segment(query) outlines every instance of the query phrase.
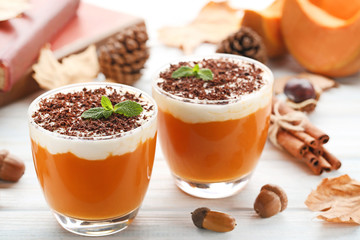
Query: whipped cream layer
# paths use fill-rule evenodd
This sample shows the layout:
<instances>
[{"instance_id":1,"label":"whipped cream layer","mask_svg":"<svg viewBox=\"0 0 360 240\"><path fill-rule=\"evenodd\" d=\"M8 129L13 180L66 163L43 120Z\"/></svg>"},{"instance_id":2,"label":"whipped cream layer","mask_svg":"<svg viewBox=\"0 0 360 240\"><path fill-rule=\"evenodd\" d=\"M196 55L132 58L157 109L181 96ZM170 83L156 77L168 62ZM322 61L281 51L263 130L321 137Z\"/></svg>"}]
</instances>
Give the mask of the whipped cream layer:
<instances>
[{"instance_id":1,"label":"whipped cream layer","mask_svg":"<svg viewBox=\"0 0 360 240\"><path fill-rule=\"evenodd\" d=\"M239 66L250 63L263 70L261 76L264 81L264 85L257 90L250 93L246 93L242 95L231 95L231 99L225 100L208 100L192 99L186 98L169 93L159 87L158 83L165 81L157 75L154 80L152 94L160 110L171 114L176 118L188 123L198 123L224 121L238 119L245 117L270 104L272 97L273 76L271 71L264 65L256 61L250 59L237 56L232 56L225 54L217 54L206 57L202 57L190 58L186 61L200 61L203 59L215 59L219 58L224 59L238 63ZM169 68L170 64L160 70L160 72ZM238 81L243 81L240 77Z\"/></svg>"},{"instance_id":2,"label":"whipped cream layer","mask_svg":"<svg viewBox=\"0 0 360 240\"><path fill-rule=\"evenodd\" d=\"M135 88L125 85L109 83L88 83L84 84L76 84L53 90L42 95L33 101L29 108L28 114L29 120L30 136L32 141L44 148L51 154L70 153L87 160L102 160L111 155L122 155L126 153L133 152L139 145L147 140L156 136L157 126L156 128L157 109L156 104L149 95ZM35 123L32 116L39 107L39 103L41 99L53 96L58 92L65 93L80 91L85 87L88 89L95 89L109 86L118 91L122 92L126 91L135 94L140 98L140 103L147 103L154 106L151 110L144 110L141 114L139 121L140 126L134 129L129 131L107 136L95 136L86 138L73 136L64 135L56 131L52 132L45 129Z\"/></svg>"}]
</instances>

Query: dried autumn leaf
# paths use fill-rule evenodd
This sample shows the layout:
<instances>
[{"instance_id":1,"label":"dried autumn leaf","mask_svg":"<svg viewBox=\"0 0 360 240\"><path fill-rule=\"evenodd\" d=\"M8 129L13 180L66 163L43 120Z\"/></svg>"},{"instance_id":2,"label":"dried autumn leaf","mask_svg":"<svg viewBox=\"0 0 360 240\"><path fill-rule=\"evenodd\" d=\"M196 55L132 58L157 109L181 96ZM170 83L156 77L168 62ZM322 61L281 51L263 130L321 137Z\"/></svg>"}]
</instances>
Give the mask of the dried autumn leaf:
<instances>
[{"instance_id":1,"label":"dried autumn leaf","mask_svg":"<svg viewBox=\"0 0 360 240\"><path fill-rule=\"evenodd\" d=\"M86 82L94 80L99 72L99 65L97 57L96 48L93 44L84 51L78 54L74 54L63 59L61 64L55 57L53 53L48 46L44 47L41 51L38 63L33 66L34 73L33 77L43 89L51 89L66 85L75 83Z\"/></svg>"},{"instance_id":2,"label":"dried autumn leaf","mask_svg":"<svg viewBox=\"0 0 360 240\"><path fill-rule=\"evenodd\" d=\"M183 50L187 54L191 54L197 46L204 42L217 44L224 39L230 34L238 30L240 26L241 19L238 15L238 10L231 8L226 1L220 2L215 2L211 1L203 7L194 21L187 25L178 27L164 27L158 31L159 40L165 44L172 47L177 47Z\"/></svg>"},{"instance_id":3,"label":"dried autumn leaf","mask_svg":"<svg viewBox=\"0 0 360 240\"><path fill-rule=\"evenodd\" d=\"M342 175L342 176L335 178L330 179L326 178L322 180L322 181L316 190L312 191L305 202L309 209L315 211L321 211L324 212L317 216L317 218L332 222L355 223L360 224L360 182L356 181L352 179L347 175Z\"/></svg>"},{"instance_id":4,"label":"dried autumn leaf","mask_svg":"<svg viewBox=\"0 0 360 240\"><path fill-rule=\"evenodd\" d=\"M28 9L29 9L30 5L28 0L0 0L0 21L5 21L10 19L15 18Z\"/></svg>"},{"instance_id":5,"label":"dried autumn leaf","mask_svg":"<svg viewBox=\"0 0 360 240\"><path fill-rule=\"evenodd\" d=\"M307 72L303 72L295 75L292 75L279 78L276 79L274 84L274 88L275 94L278 94L283 93L285 85L286 85L287 81L291 79L292 78L302 78L306 79L312 83L316 90L317 89L323 91L335 87L337 87L337 83L332 79L321 75L308 73Z\"/></svg>"}]
</instances>

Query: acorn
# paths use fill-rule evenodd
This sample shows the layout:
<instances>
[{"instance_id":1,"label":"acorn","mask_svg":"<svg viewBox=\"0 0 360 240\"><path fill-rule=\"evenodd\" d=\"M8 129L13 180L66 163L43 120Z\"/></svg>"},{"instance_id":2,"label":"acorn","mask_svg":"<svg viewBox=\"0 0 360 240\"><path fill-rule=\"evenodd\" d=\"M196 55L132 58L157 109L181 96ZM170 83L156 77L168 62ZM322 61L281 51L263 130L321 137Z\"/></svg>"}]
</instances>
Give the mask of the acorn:
<instances>
[{"instance_id":1,"label":"acorn","mask_svg":"<svg viewBox=\"0 0 360 240\"><path fill-rule=\"evenodd\" d=\"M260 192L255 201L254 205L254 209L259 216L263 218L267 218L276 215L276 214L285 210L287 206L288 202L287 196L284 190L280 187L276 185L271 184L267 184L262 187Z\"/></svg>"},{"instance_id":2,"label":"acorn","mask_svg":"<svg viewBox=\"0 0 360 240\"><path fill-rule=\"evenodd\" d=\"M236 222L234 218L228 214L222 212L212 211L209 208L205 207L200 207L202 208L198 208L193 212L191 213L193 222L196 227L206 229L217 232L227 232L231 231L235 228L236 224Z\"/></svg>"}]
</instances>

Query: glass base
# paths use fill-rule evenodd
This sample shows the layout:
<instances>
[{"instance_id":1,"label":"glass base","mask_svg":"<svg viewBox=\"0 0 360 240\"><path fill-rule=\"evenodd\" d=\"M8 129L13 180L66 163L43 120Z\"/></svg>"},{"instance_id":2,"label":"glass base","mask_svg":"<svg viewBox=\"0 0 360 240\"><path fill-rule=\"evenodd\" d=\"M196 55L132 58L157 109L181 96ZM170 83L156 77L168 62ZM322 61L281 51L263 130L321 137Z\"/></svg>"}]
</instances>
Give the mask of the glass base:
<instances>
[{"instance_id":1,"label":"glass base","mask_svg":"<svg viewBox=\"0 0 360 240\"><path fill-rule=\"evenodd\" d=\"M56 219L63 228L73 233L84 236L104 236L116 233L123 230L129 226L137 214L139 209L139 207L130 213L124 216L117 218L101 220L85 220L72 218L58 213L53 211Z\"/></svg>"},{"instance_id":2,"label":"glass base","mask_svg":"<svg viewBox=\"0 0 360 240\"><path fill-rule=\"evenodd\" d=\"M206 183L202 182L200 183L186 180L181 178L174 175L176 184L181 190L190 195L201 198L206 198L210 199L223 198L231 196L235 194L244 188L248 182L252 174L247 175L235 180L225 182L213 183Z\"/></svg>"}]
</instances>

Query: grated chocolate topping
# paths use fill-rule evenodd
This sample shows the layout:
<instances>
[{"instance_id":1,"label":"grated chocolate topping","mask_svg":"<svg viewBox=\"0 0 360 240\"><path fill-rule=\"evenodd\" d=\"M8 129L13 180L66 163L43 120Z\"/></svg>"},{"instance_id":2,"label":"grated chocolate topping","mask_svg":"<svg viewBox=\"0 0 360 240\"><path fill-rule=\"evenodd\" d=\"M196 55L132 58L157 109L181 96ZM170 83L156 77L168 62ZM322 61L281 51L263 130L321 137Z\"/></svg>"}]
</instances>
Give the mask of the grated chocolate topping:
<instances>
[{"instance_id":1,"label":"grated chocolate topping","mask_svg":"<svg viewBox=\"0 0 360 240\"><path fill-rule=\"evenodd\" d=\"M222 58L218 59L203 59L202 61L184 62L180 62L177 64L173 64L166 70L160 73L160 78L163 79L156 84L167 93L187 99L206 100L225 100L221 102L227 104L231 100L237 99L246 94L249 94L260 89L265 83L263 77L263 70L257 67L252 63L234 61ZM202 68L209 68L214 74L213 80L207 81L194 77L185 77L173 79L171 76L173 72L182 66L194 67L197 63Z\"/></svg>"},{"instance_id":2,"label":"grated chocolate topping","mask_svg":"<svg viewBox=\"0 0 360 240\"><path fill-rule=\"evenodd\" d=\"M55 132L68 136L73 136L89 138L103 136L109 136L130 131L140 126L149 118L150 114L153 110L154 106L143 98L141 94L136 94L125 91L119 91L111 87L103 87L105 88L91 89L84 88L80 91L68 93L59 93L41 100L38 105L39 108L33 113L32 117L35 123L48 131ZM106 95L111 101L113 105L126 100L138 102L144 110L140 115L132 117L126 117L122 115L113 113L109 118L93 119L85 119L81 118L81 114L88 109L96 107L101 107L101 96Z\"/></svg>"}]
</instances>

